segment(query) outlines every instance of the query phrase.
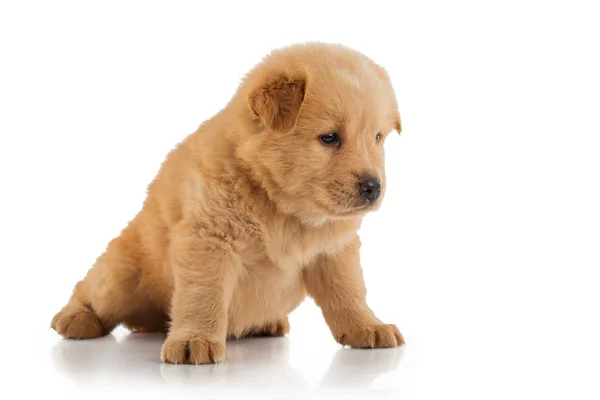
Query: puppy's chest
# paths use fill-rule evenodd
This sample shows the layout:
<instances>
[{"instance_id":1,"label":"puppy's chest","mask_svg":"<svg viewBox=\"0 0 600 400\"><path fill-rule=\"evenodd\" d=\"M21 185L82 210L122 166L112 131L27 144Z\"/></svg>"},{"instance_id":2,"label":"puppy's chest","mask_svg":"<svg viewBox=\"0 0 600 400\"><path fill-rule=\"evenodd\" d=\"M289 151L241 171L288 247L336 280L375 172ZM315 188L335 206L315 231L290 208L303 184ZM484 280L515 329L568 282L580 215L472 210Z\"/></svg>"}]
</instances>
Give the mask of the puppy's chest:
<instances>
[{"instance_id":1,"label":"puppy's chest","mask_svg":"<svg viewBox=\"0 0 600 400\"><path fill-rule=\"evenodd\" d=\"M297 271L314 260L319 255L325 253L337 253L355 237L356 231L354 226L346 224L328 224L318 228L309 228L284 220L279 221L275 220L265 224L259 235L245 237L240 243L239 254L243 264L247 267L271 267L293 273Z\"/></svg>"}]
</instances>

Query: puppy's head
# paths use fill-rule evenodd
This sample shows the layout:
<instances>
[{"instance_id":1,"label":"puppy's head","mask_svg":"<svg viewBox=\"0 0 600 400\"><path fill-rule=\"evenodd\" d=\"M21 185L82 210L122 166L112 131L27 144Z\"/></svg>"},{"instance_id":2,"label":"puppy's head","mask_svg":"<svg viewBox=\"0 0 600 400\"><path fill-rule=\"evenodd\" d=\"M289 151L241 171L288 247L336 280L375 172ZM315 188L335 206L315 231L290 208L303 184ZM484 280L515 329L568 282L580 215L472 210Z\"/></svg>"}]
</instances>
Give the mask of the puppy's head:
<instances>
[{"instance_id":1,"label":"puppy's head","mask_svg":"<svg viewBox=\"0 0 600 400\"><path fill-rule=\"evenodd\" d=\"M281 211L297 215L307 223L317 224L332 219L360 218L367 212L378 208L386 189L383 144L390 131L401 129L396 99L387 74L384 70L362 54L342 46L313 43L284 48L271 54L249 74L241 88L255 128L239 150L241 156Z\"/></svg>"}]
</instances>

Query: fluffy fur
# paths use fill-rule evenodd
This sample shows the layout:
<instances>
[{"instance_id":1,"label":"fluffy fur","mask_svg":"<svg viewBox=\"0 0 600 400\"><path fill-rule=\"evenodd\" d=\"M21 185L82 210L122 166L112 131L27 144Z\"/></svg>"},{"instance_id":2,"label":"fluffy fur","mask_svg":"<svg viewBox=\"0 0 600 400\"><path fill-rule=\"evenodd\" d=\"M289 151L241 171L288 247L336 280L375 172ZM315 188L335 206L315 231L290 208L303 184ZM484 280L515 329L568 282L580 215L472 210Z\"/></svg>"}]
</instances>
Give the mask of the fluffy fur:
<instances>
[{"instance_id":1,"label":"fluffy fur","mask_svg":"<svg viewBox=\"0 0 600 400\"><path fill-rule=\"evenodd\" d=\"M386 72L363 54L339 45L311 43L287 47L271 53L246 76L228 105L170 152L148 190L142 209L99 258L82 281L78 282L67 305L53 318L52 327L65 338L82 339L104 336L121 323L133 331L168 331L161 355L163 362L200 364L224 360L226 339L257 335L285 335L289 330L287 316L309 294L320 307L336 341L354 347L396 347L405 342L396 326L383 324L368 307L359 259L359 239L357 233L362 217L379 206L385 187L383 140L391 130L401 131L395 96ZM376 201L366 201L359 191L359 182L367 176L382 182L382 193ZM340 144L325 145L319 136L337 131Z\"/></svg>"}]
</instances>

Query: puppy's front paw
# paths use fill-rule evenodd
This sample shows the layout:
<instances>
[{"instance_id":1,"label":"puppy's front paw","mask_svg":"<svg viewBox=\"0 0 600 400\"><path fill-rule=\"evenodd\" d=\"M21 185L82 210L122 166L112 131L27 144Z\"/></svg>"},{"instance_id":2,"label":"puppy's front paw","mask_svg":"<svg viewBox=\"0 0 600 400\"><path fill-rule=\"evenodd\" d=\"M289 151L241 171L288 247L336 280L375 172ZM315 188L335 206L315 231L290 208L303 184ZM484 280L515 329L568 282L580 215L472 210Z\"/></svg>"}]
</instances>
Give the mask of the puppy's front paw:
<instances>
[{"instance_id":1,"label":"puppy's front paw","mask_svg":"<svg viewBox=\"0 0 600 400\"><path fill-rule=\"evenodd\" d=\"M205 364L216 363L224 360L226 354L225 347L225 343L216 339L209 339L203 336L183 335L173 332L167 338L162 348L161 355L161 360L166 363L177 364Z\"/></svg>"},{"instance_id":2,"label":"puppy's front paw","mask_svg":"<svg viewBox=\"0 0 600 400\"><path fill-rule=\"evenodd\" d=\"M341 344L356 348L382 348L397 347L402 345L405 343L402 335L396 326L391 324L378 324L380 325L375 325L351 328L336 336L336 341Z\"/></svg>"}]
</instances>

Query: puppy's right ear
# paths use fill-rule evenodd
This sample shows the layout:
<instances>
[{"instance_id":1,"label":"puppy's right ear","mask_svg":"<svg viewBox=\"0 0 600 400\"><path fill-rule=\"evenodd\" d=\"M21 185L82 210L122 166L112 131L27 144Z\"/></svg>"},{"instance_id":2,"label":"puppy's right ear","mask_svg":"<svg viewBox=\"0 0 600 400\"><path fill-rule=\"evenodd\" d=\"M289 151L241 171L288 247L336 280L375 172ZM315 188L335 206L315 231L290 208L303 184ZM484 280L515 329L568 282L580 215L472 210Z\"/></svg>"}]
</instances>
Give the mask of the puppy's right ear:
<instances>
[{"instance_id":1,"label":"puppy's right ear","mask_svg":"<svg viewBox=\"0 0 600 400\"><path fill-rule=\"evenodd\" d=\"M304 79L295 79L284 76L262 85L252 91L249 96L248 100L248 104L253 113L260 118L265 127L271 132L283 134L288 133L295 128L302 103L304 99L305 89L305 83Z\"/></svg>"}]
</instances>

